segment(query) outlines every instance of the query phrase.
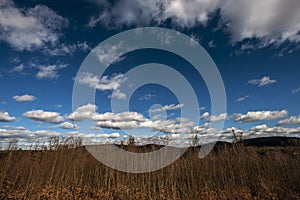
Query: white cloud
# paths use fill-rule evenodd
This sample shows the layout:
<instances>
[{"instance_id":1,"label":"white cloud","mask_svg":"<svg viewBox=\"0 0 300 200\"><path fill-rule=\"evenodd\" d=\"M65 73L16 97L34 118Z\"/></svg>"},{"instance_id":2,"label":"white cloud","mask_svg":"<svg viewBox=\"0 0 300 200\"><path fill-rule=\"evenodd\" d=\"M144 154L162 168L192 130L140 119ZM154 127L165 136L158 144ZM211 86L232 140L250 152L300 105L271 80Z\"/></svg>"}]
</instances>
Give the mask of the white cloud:
<instances>
[{"instance_id":1,"label":"white cloud","mask_svg":"<svg viewBox=\"0 0 300 200\"><path fill-rule=\"evenodd\" d=\"M133 25L140 26L149 25L152 20L156 21L159 20L160 22L161 5L162 7L165 1L153 0L144 1L142 0L138 0L134 2L122 0L115 3L112 8L109 1L103 1L105 2L98 6L102 7L100 8L105 8L100 14L99 16L93 17L90 19L89 26L92 27L99 23L100 23L108 27L119 27L125 25ZM93 1L97 4L100 3L97 1Z\"/></svg>"},{"instance_id":2,"label":"white cloud","mask_svg":"<svg viewBox=\"0 0 300 200\"><path fill-rule=\"evenodd\" d=\"M242 114L236 114L234 115L236 123L237 122L252 122L266 120L272 120L285 117L288 115L288 111L284 110L280 110L282 111L254 111L246 112L248 113L244 115Z\"/></svg>"},{"instance_id":3,"label":"white cloud","mask_svg":"<svg viewBox=\"0 0 300 200\"><path fill-rule=\"evenodd\" d=\"M286 41L298 43L300 40L299 30L300 32L300 3L296 0L267 0L263 1L259 0L240 0L237 2L234 0L191 0L187 1L183 0L151 0L145 1L141 0L133 1L120 0L113 4L108 1L102 1L101 5L98 1L94 1L99 7L101 11L99 16L95 16L90 19L89 25L92 27L99 23L108 27L135 26L148 26L152 24L161 25L169 18L173 24L182 28L192 28L201 25L205 26L212 15L218 10L220 15L224 30L230 34L233 43L241 41L245 39L259 39L259 44L251 46L254 48L262 48L271 45L279 45Z\"/></svg>"},{"instance_id":4,"label":"white cloud","mask_svg":"<svg viewBox=\"0 0 300 200\"><path fill-rule=\"evenodd\" d=\"M213 115L209 117L209 121L214 122L224 120L228 118L228 117L227 113L223 113L218 115Z\"/></svg>"},{"instance_id":5,"label":"white cloud","mask_svg":"<svg viewBox=\"0 0 300 200\"><path fill-rule=\"evenodd\" d=\"M202 114L199 118L203 120L206 120L210 122L214 122L228 119L229 117L227 113L222 113L218 115L212 115L210 116L209 112L206 112Z\"/></svg>"},{"instance_id":6,"label":"white cloud","mask_svg":"<svg viewBox=\"0 0 300 200\"><path fill-rule=\"evenodd\" d=\"M60 104L55 104L54 107L57 108L61 108L64 107Z\"/></svg>"},{"instance_id":7,"label":"white cloud","mask_svg":"<svg viewBox=\"0 0 300 200\"><path fill-rule=\"evenodd\" d=\"M210 115L209 112L204 112L200 117L200 119L206 120L209 116Z\"/></svg>"},{"instance_id":8,"label":"white cloud","mask_svg":"<svg viewBox=\"0 0 300 200\"><path fill-rule=\"evenodd\" d=\"M135 121L98 121L97 123L96 121L96 126L98 127L110 129L118 129L127 130L132 129L139 128L139 126L137 122Z\"/></svg>"},{"instance_id":9,"label":"white cloud","mask_svg":"<svg viewBox=\"0 0 300 200\"><path fill-rule=\"evenodd\" d=\"M188 132L193 128L194 122L187 120L189 119L179 118L171 120L161 120L157 119L155 120L151 120L145 117L141 114L136 112L128 112L114 113L109 112L101 114L98 113L93 115L92 119L96 122L96 128L121 129L127 130L132 129L146 128L150 129L154 131L159 131L167 133L177 133L182 132L180 133Z\"/></svg>"},{"instance_id":10,"label":"white cloud","mask_svg":"<svg viewBox=\"0 0 300 200\"><path fill-rule=\"evenodd\" d=\"M300 92L300 87L292 90L292 94L295 94Z\"/></svg>"},{"instance_id":11,"label":"white cloud","mask_svg":"<svg viewBox=\"0 0 300 200\"><path fill-rule=\"evenodd\" d=\"M176 110L181 108L185 105L183 104L169 104L171 105L166 105L161 107L161 108L154 109L150 109L149 112L159 112L171 110Z\"/></svg>"},{"instance_id":12,"label":"white cloud","mask_svg":"<svg viewBox=\"0 0 300 200\"><path fill-rule=\"evenodd\" d=\"M22 73L25 68L26 67L22 64L20 64L18 65L12 68L14 69L10 70L11 73L17 72L18 73Z\"/></svg>"},{"instance_id":13,"label":"white cloud","mask_svg":"<svg viewBox=\"0 0 300 200\"><path fill-rule=\"evenodd\" d=\"M280 136L295 135L299 135L300 131L300 127L296 128L292 128L274 127L269 127L265 124L261 125L260 125L250 128L249 130L250 134L255 137L260 136Z\"/></svg>"},{"instance_id":14,"label":"white cloud","mask_svg":"<svg viewBox=\"0 0 300 200\"><path fill-rule=\"evenodd\" d=\"M206 123L200 126L197 126L193 127L192 131L190 132L193 133L204 133L209 127L209 123Z\"/></svg>"},{"instance_id":15,"label":"white cloud","mask_svg":"<svg viewBox=\"0 0 300 200\"><path fill-rule=\"evenodd\" d=\"M126 94L120 91L120 90L117 90L113 91L112 95L108 97L113 98L122 99L126 99Z\"/></svg>"},{"instance_id":16,"label":"white cloud","mask_svg":"<svg viewBox=\"0 0 300 200\"><path fill-rule=\"evenodd\" d=\"M13 99L18 102L26 102L33 101L37 98L35 96L27 94L25 94L20 96L18 95L14 96Z\"/></svg>"},{"instance_id":17,"label":"white cloud","mask_svg":"<svg viewBox=\"0 0 300 200\"><path fill-rule=\"evenodd\" d=\"M120 85L126 81L126 77L122 74L120 74L114 75L110 77L106 76L101 77L100 81L99 78L91 73L86 72L84 73L79 73L81 74L77 75L76 80L77 81L81 84L89 86L89 87L97 89L102 91L111 90L113 91L112 95L109 97L114 97L119 99L123 99L126 98L126 94L123 93L118 89L122 86Z\"/></svg>"},{"instance_id":18,"label":"white cloud","mask_svg":"<svg viewBox=\"0 0 300 200\"><path fill-rule=\"evenodd\" d=\"M87 43L86 41L82 42L78 42L74 44L70 44L60 43L56 45L56 46L52 48L48 48L44 49L44 53L48 55L55 56L72 55L75 51L79 50L86 51L91 49L91 48Z\"/></svg>"},{"instance_id":19,"label":"white cloud","mask_svg":"<svg viewBox=\"0 0 300 200\"><path fill-rule=\"evenodd\" d=\"M64 129L77 129L77 125L69 122L64 122L59 125L59 126Z\"/></svg>"},{"instance_id":20,"label":"white cloud","mask_svg":"<svg viewBox=\"0 0 300 200\"><path fill-rule=\"evenodd\" d=\"M188 2L184 0L175 0L171 1L163 1L165 6L165 9L163 15L164 19L171 18L173 23L182 27L193 27L198 24L206 24L209 18L209 14L215 11L218 7L219 0L193 0Z\"/></svg>"},{"instance_id":21,"label":"white cloud","mask_svg":"<svg viewBox=\"0 0 300 200\"><path fill-rule=\"evenodd\" d=\"M125 45L123 41L121 41L117 44L106 44L101 46L101 48L97 47L94 50L93 48L93 52L97 57L102 64L106 65L110 64L114 62L119 62L125 58L119 53L123 52L127 52L131 51L132 48L130 46L126 45Z\"/></svg>"},{"instance_id":22,"label":"white cloud","mask_svg":"<svg viewBox=\"0 0 300 200\"><path fill-rule=\"evenodd\" d=\"M84 139L84 142L85 144L87 140L91 141L92 140L97 141L97 143L101 142L102 143L113 143L116 141L110 140L96 140L99 139L112 139L119 138L120 136L120 134L116 132L114 133L110 133L109 135L109 133L93 134L85 134L76 132L75 134L80 136L80 137ZM73 134L72 132L71 135Z\"/></svg>"},{"instance_id":23,"label":"white cloud","mask_svg":"<svg viewBox=\"0 0 300 200\"><path fill-rule=\"evenodd\" d=\"M140 97L139 98L140 101L144 101L143 100L147 101L152 99L156 96L154 94L148 93L150 94L146 94Z\"/></svg>"},{"instance_id":24,"label":"white cloud","mask_svg":"<svg viewBox=\"0 0 300 200\"><path fill-rule=\"evenodd\" d=\"M43 130L31 131L27 129L0 129L0 141L2 140L12 139L16 139L19 141L31 143L34 143L38 141L41 142L43 139L46 143L47 142L48 138L54 136L60 136L60 133L53 131Z\"/></svg>"},{"instance_id":25,"label":"white cloud","mask_svg":"<svg viewBox=\"0 0 300 200\"><path fill-rule=\"evenodd\" d=\"M199 111L205 110L207 108L203 106L199 108Z\"/></svg>"},{"instance_id":26,"label":"white cloud","mask_svg":"<svg viewBox=\"0 0 300 200\"><path fill-rule=\"evenodd\" d=\"M0 122L11 122L16 120L16 118L15 117L11 117L8 112L6 112L0 111Z\"/></svg>"},{"instance_id":27,"label":"white cloud","mask_svg":"<svg viewBox=\"0 0 300 200\"><path fill-rule=\"evenodd\" d=\"M17 130L27 130L25 127L21 126L17 126L3 125L5 126L1 126L0 128L4 129Z\"/></svg>"},{"instance_id":28,"label":"white cloud","mask_svg":"<svg viewBox=\"0 0 300 200\"><path fill-rule=\"evenodd\" d=\"M236 102L240 102L244 101L249 98L251 97L248 95L244 96L243 96L236 99Z\"/></svg>"},{"instance_id":29,"label":"white cloud","mask_svg":"<svg viewBox=\"0 0 300 200\"><path fill-rule=\"evenodd\" d=\"M85 119L92 119L95 114L96 114L97 106L89 103L89 104L84 105L79 107L72 113L68 116L68 119L76 121L81 121Z\"/></svg>"},{"instance_id":30,"label":"white cloud","mask_svg":"<svg viewBox=\"0 0 300 200\"><path fill-rule=\"evenodd\" d=\"M32 111L28 111L24 113L23 112L23 116L31 119L35 121L45 122L52 123L58 123L63 121L64 119L64 117L59 114L61 113L55 112L46 111L40 110L30 110Z\"/></svg>"},{"instance_id":31,"label":"white cloud","mask_svg":"<svg viewBox=\"0 0 300 200\"><path fill-rule=\"evenodd\" d=\"M60 35L59 31L63 28L67 26L67 20L46 6L38 5L32 8L24 9L26 8L17 8L12 1L2 1L2 4L0 4L0 40L5 41L15 49L21 51L26 50L31 51L37 49L42 48L48 45L54 46L58 42Z\"/></svg>"},{"instance_id":32,"label":"white cloud","mask_svg":"<svg viewBox=\"0 0 300 200\"><path fill-rule=\"evenodd\" d=\"M264 78L258 79L249 80L248 83L254 85L258 85L258 87L270 85L277 82L276 80L269 79L271 78L267 76L262 77Z\"/></svg>"},{"instance_id":33,"label":"white cloud","mask_svg":"<svg viewBox=\"0 0 300 200\"><path fill-rule=\"evenodd\" d=\"M119 138L120 136L120 134L118 133L110 133L112 134L108 134L108 138Z\"/></svg>"},{"instance_id":34,"label":"white cloud","mask_svg":"<svg viewBox=\"0 0 300 200\"><path fill-rule=\"evenodd\" d=\"M142 122L146 121L146 119L142 114L135 112L124 112L118 113L106 112L108 113L100 114L98 113L93 116L93 120L98 121L133 121Z\"/></svg>"},{"instance_id":35,"label":"white cloud","mask_svg":"<svg viewBox=\"0 0 300 200\"><path fill-rule=\"evenodd\" d=\"M59 77L58 70L62 69L68 66L65 64L60 64L58 65L53 65L41 66L37 66L38 70L39 70L37 74L36 75L37 78L40 79L57 79Z\"/></svg>"},{"instance_id":36,"label":"white cloud","mask_svg":"<svg viewBox=\"0 0 300 200\"><path fill-rule=\"evenodd\" d=\"M291 116L290 118L281 120L277 123L277 126L292 125L296 125L300 124L300 116Z\"/></svg>"},{"instance_id":37,"label":"white cloud","mask_svg":"<svg viewBox=\"0 0 300 200\"><path fill-rule=\"evenodd\" d=\"M228 30L231 32L233 40L238 41L248 38L256 38L261 39L261 47L271 44L280 44L287 40L294 42L299 42L299 37L298 33L300 29L300 13L299 15L300 3L296 0L288 0L284 1L280 0L264 0L266 1L254 0L250 1L246 0L241 0L237 2L233 0L227 0L221 3L221 14L223 21L227 22Z\"/></svg>"}]
</instances>

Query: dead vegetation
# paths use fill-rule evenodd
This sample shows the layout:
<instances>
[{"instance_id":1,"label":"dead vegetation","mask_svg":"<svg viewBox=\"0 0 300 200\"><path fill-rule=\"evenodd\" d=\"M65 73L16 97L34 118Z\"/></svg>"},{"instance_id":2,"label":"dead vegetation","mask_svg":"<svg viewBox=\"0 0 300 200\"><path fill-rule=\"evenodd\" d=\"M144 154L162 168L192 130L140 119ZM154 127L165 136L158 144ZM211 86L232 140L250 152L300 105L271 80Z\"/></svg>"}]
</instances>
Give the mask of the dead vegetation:
<instances>
[{"instance_id":1,"label":"dead vegetation","mask_svg":"<svg viewBox=\"0 0 300 200\"><path fill-rule=\"evenodd\" d=\"M140 174L130 174L110 169L92 157L84 147L80 146L82 142L73 140L63 141L54 139L48 146L36 147L29 151L16 150L2 151L0 155L0 199L102 199L106 200L123 199L220 199L299 199L300 193L300 145L267 147L263 146L257 147L237 143L233 146L226 143L219 143L209 155L202 159L198 159L198 147L191 148L179 159L167 167L155 172ZM130 151L148 151L156 146L151 145L147 147L129 146L125 145L121 148L130 148Z\"/></svg>"}]
</instances>

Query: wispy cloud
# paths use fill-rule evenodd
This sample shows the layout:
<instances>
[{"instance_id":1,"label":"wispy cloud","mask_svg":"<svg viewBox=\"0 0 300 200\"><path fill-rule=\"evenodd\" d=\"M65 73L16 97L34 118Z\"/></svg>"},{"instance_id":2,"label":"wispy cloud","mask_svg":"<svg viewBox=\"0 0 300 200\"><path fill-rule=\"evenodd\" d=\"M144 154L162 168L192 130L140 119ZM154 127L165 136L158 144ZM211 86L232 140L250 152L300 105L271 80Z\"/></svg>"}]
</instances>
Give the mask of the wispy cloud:
<instances>
[{"instance_id":1,"label":"wispy cloud","mask_svg":"<svg viewBox=\"0 0 300 200\"><path fill-rule=\"evenodd\" d=\"M236 102L240 102L244 101L249 98L251 97L248 95L247 95L245 96L240 97L235 100Z\"/></svg>"},{"instance_id":2,"label":"wispy cloud","mask_svg":"<svg viewBox=\"0 0 300 200\"><path fill-rule=\"evenodd\" d=\"M292 90L292 94L295 94L300 92L300 87Z\"/></svg>"},{"instance_id":3,"label":"wispy cloud","mask_svg":"<svg viewBox=\"0 0 300 200\"><path fill-rule=\"evenodd\" d=\"M25 68L26 67L22 64L20 64L14 67L10 70L10 73L23 73L23 71Z\"/></svg>"},{"instance_id":4,"label":"wispy cloud","mask_svg":"<svg viewBox=\"0 0 300 200\"><path fill-rule=\"evenodd\" d=\"M249 84L256 85L259 87L270 85L276 83L277 81L272 79L268 76L265 76L260 79L253 79L248 81Z\"/></svg>"},{"instance_id":5,"label":"wispy cloud","mask_svg":"<svg viewBox=\"0 0 300 200\"><path fill-rule=\"evenodd\" d=\"M58 71L68 66L67 64L57 64L59 65L53 64L55 65L48 65L44 66L40 65L35 67L39 70L36 76L39 79L48 79L52 80L53 79L57 79L59 76Z\"/></svg>"},{"instance_id":6,"label":"wispy cloud","mask_svg":"<svg viewBox=\"0 0 300 200\"><path fill-rule=\"evenodd\" d=\"M166 105L161 107L161 108L154 109L150 109L149 112L159 112L171 110L176 110L181 108L185 105L183 104L169 104L171 105Z\"/></svg>"},{"instance_id":7,"label":"wispy cloud","mask_svg":"<svg viewBox=\"0 0 300 200\"><path fill-rule=\"evenodd\" d=\"M146 94L140 97L139 98L140 101L144 101L143 100L147 101L153 99L156 95L149 93L150 94Z\"/></svg>"}]
</instances>

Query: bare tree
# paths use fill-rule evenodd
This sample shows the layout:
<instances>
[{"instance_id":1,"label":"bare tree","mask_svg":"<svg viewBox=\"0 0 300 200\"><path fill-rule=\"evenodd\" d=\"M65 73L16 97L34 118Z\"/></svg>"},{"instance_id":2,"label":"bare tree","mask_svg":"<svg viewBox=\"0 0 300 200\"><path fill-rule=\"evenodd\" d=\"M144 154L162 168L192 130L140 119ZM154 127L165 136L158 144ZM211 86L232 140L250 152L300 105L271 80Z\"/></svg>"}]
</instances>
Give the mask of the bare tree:
<instances>
[{"instance_id":1,"label":"bare tree","mask_svg":"<svg viewBox=\"0 0 300 200\"><path fill-rule=\"evenodd\" d=\"M199 138L198 134L194 134L196 135L192 138L192 145L193 147L197 147L199 144L200 139Z\"/></svg>"},{"instance_id":2,"label":"bare tree","mask_svg":"<svg viewBox=\"0 0 300 200\"><path fill-rule=\"evenodd\" d=\"M12 151L13 150L17 150L17 146L18 140L16 139L11 139L9 142L7 150Z\"/></svg>"}]
</instances>

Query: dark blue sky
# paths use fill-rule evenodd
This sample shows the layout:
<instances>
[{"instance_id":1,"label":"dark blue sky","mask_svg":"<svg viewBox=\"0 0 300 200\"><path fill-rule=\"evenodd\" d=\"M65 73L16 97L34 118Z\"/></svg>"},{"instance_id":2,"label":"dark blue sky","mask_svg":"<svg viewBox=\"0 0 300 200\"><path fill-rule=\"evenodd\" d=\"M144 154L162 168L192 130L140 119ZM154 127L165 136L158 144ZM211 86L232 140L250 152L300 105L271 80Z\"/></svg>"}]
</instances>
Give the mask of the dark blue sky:
<instances>
[{"instance_id":1,"label":"dark blue sky","mask_svg":"<svg viewBox=\"0 0 300 200\"><path fill-rule=\"evenodd\" d=\"M129 133L146 129L159 134L174 134L189 132L197 127L209 132L209 124L224 120L224 135L228 128L234 127L249 136L287 135L299 137L300 111L299 105L300 99L300 59L300 26L299 3L292 0L284 1L241 1L235 4L230 0L193 1L175 0L128 1L124 0L114 1L79 0L65 1L15 1L5 0L0 2L0 140L5 143L12 138L25 142L32 142L49 136L77 134L83 136L89 134L89 138L100 138L106 141L117 138ZM207 51L219 70L225 87L227 107L226 111L212 116L210 97L204 80L188 61L172 53L156 49L142 49L129 52L110 65L100 79L92 74L88 77L75 78L80 67L87 55L100 43L114 35L130 29L143 27L159 27L174 30L184 34L195 40ZM182 121L181 109L190 106L182 104L170 88L155 84L144 85L138 89L129 97L120 89L128 80L126 73L138 66L146 63L158 63L166 65L180 73L192 86L196 94L199 105L199 122L193 125ZM82 105L81 110L72 109L72 98L73 86L76 79L84 86L96 90L95 105ZM111 108L112 94L114 90L117 99L130 98L129 108L126 113L117 113ZM83 128L82 121L88 121L88 127ZM160 74L159 70L153 68L153 73Z\"/></svg>"}]
</instances>

